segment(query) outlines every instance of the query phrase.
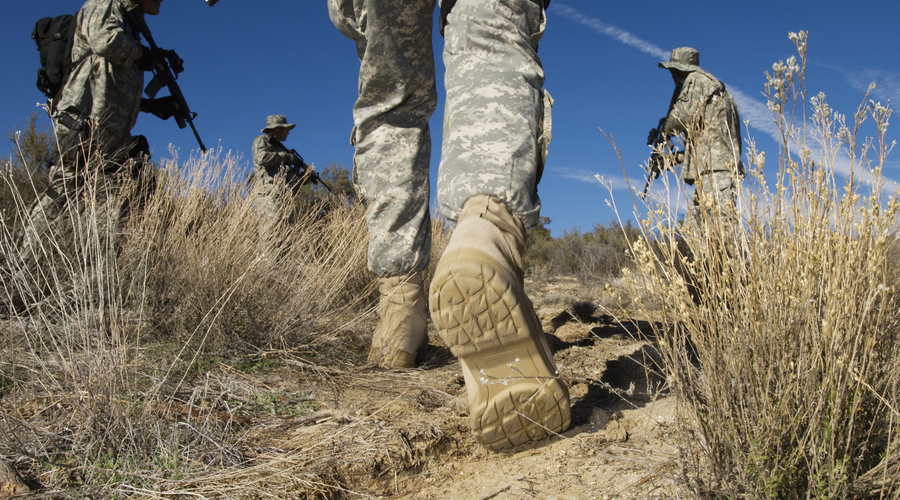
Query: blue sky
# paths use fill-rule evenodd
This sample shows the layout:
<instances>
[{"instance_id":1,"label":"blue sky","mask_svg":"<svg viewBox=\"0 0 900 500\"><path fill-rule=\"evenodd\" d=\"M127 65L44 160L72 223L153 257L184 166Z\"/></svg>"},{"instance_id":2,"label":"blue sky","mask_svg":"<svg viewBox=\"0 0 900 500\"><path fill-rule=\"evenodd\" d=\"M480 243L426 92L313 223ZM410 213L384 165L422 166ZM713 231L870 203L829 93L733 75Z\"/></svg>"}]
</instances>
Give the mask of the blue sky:
<instances>
[{"instance_id":1,"label":"blue sky","mask_svg":"<svg viewBox=\"0 0 900 500\"><path fill-rule=\"evenodd\" d=\"M611 195L594 177L597 173L613 185L612 195L624 218L631 216L631 198L618 157L599 129L614 137L631 184L639 191L644 187L641 166L648 156L647 133L665 113L674 86L668 73L656 66L676 46L691 46L700 51L701 66L724 82L738 102L742 119L751 121L742 134L753 138L770 159L777 155L771 118L762 95L766 72L776 62L797 54L786 34L802 30L809 31L807 78L810 96L822 91L833 108L849 116L855 112L870 82L876 82L873 100L900 102L900 4L897 0L790 2L763 0L748 2L695 1L676 4L661 1L611 2L595 0L553 0L548 13L547 31L539 49L547 76L546 87L556 100L553 110L553 142L539 191L552 234L557 237L570 228L589 232L595 224L606 224L616 216L605 203ZM212 8L201 0L163 0L160 15L147 20L159 46L175 49L184 60L185 71L177 80L193 111L199 113L194 124L207 147L238 155L249 170L251 144L270 114L284 114L297 125L286 142L317 167L335 163L351 167L353 150L348 140L352 124L351 109L357 94L358 61L353 43L331 25L324 0L221 0ZM39 56L30 34L36 19L79 10L82 0L33 0L26 2L4 2L0 24L4 76L0 83L0 130L23 128L28 117L44 99L34 85ZM190 129L180 129L174 124L143 113L132 133L146 135L157 160L171 158L170 145L182 159L200 151ZM431 123L433 143L432 186L435 180L440 151L443 87L439 82L440 103ZM900 179L900 157L889 160L886 177ZM441 54L442 40L435 33L436 54ZM897 139L899 131L888 129L888 140ZM4 140L0 154L7 157L10 147ZM442 83L443 65L438 56L438 77Z\"/></svg>"}]
</instances>

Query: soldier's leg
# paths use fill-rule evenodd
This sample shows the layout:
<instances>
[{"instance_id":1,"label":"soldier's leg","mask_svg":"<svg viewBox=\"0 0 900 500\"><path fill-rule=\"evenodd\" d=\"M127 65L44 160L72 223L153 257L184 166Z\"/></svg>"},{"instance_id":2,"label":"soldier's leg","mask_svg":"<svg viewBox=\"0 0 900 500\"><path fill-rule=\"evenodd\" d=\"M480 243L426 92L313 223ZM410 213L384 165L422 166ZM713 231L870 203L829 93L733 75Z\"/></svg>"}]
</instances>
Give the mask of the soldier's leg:
<instances>
[{"instance_id":1,"label":"soldier's leg","mask_svg":"<svg viewBox=\"0 0 900 500\"><path fill-rule=\"evenodd\" d=\"M681 231L687 236L680 249L688 261L694 261L688 266L680 266L679 270L695 303L700 303L707 282L705 277L720 265L716 261L734 253L739 247L739 238L741 223L737 205L737 181L730 171L707 172L695 180L695 191L682 224Z\"/></svg>"},{"instance_id":2,"label":"soldier's leg","mask_svg":"<svg viewBox=\"0 0 900 500\"><path fill-rule=\"evenodd\" d=\"M538 223L540 204L536 189L549 141L549 98L542 88L544 78L536 48L544 26L544 10L539 0L501 0L494 2L459 0L454 6L444 30L447 98L442 156L438 182L439 199L443 214L457 226L436 270L430 293L431 316L442 338L461 361L469 397L471 430L480 441L497 450L566 430L570 422L569 396L565 384L561 382L541 325L525 292L522 258L527 230Z\"/></svg>"},{"instance_id":3,"label":"soldier's leg","mask_svg":"<svg viewBox=\"0 0 900 500\"><path fill-rule=\"evenodd\" d=\"M350 140L356 147L353 176L356 188L368 204L367 223L369 230L368 264L371 271L380 276L396 276L422 269L427 265L430 251L429 168L431 141L428 123L437 103L432 36L434 0L328 0L330 18L342 33L355 41L360 61L359 96L353 108L354 125Z\"/></svg>"},{"instance_id":4,"label":"soldier's leg","mask_svg":"<svg viewBox=\"0 0 900 500\"><path fill-rule=\"evenodd\" d=\"M733 233L739 224L740 216L737 211L737 183L731 171L715 171L703 174L695 183L695 191L683 223L685 230L702 230L720 228L729 233Z\"/></svg>"},{"instance_id":5,"label":"soldier's leg","mask_svg":"<svg viewBox=\"0 0 900 500\"><path fill-rule=\"evenodd\" d=\"M328 0L329 14L336 27L355 42L360 60L359 93L353 112L355 126L350 138L356 149L354 160L354 185L368 205L366 220L369 232L368 268L380 278L381 301L378 308L379 318L369 355L369 363L388 368L410 368L427 346L427 309L425 303L421 271L428 264L431 242L429 204L429 166L431 143L428 121L435 109L437 100L432 35L435 0Z\"/></svg>"},{"instance_id":6,"label":"soldier's leg","mask_svg":"<svg viewBox=\"0 0 900 500\"><path fill-rule=\"evenodd\" d=\"M260 252L265 255L272 254L275 241L275 233L281 214L281 209L277 195L279 187L275 185L276 180L268 176L262 176L255 180L256 184L253 190L253 208L258 220L258 247Z\"/></svg>"},{"instance_id":7,"label":"soldier's leg","mask_svg":"<svg viewBox=\"0 0 900 500\"><path fill-rule=\"evenodd\" d=\"M496 196L505 202L528 230L536 226L539 218L540 203L537 190L550 138L551 99L543 89L544 75L537 49L545 24L541 0L504 0L493 2L458 0L451 12L445 30L444 60L446 68L445 81L447 93L444 119L442 156L438 180L438 195L441 212L454 225L466 201L474 195Z\"/></svg>"},{"instance_id":8,"label":"soldier's leg","mask_svg":"<svg viewBox=\"0 0 900 500\"><path fill-rule=\"evenodd\" d=\"M119 136L102 125L94 126L92 137L95 153L90 159L89 167L83 176L86 192L96 200L96 212L89 214L99 222L102 233L115 248L119 249L133 203L138 206L143 205L140 181L145 163L150 157L149 144L144 136Z\"/></svg>"},{"instance_id":9,"label":"soldier's leg","mask_svg":"<svg viewBox=\"0 0 900 500\"><path fill-rule=\"evenodd\" d=\"M82 120L78 121L67 116L62 120L57 120L55 127L57 142L51 155L53 160L49 173L49 186L35 201L29 211L29 215L23 222L22 234L19 238L19 253L21 262L34 262L39 260L40 247L51 234L51 226L61 213L67 202L78 198L79 178L84 168L85 162L84 151L90 149L90 132L87 122Z\"/></svg>"},{"instance_id":10,"label":"soldier's leg","mask_svg":"<svg viewBox=\"0 0 900 500\"><path fill-rule=\"evenodd\" d=\"M66 229L61 221L69 220L66 213L70 202L76 204L70 207L77 211L77 203L80 196L80 179L85 163L84 152L90 149L90 129L87 122L64 114L54 120L56 140L51 156L53 162L50 168L48 186L34 201L17 235L17 259L12 273L16 282L13 293L17 295L14 301L23 305L37 299L46 289L48 284L44 282L42 268L47 265L54 250L54 238Z\"/></svg>"}]
</instances>

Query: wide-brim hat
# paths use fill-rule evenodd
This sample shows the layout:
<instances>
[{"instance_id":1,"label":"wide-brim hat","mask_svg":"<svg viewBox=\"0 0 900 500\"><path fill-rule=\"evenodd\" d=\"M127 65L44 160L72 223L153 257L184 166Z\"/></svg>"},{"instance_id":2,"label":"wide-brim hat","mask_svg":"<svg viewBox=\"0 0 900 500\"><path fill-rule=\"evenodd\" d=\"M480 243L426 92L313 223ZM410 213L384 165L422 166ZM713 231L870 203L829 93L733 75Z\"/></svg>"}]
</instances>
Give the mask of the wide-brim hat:
<instances>
[{"instance_id":1,"label":"wide-brim hat","mask_svg":"<svg viewBox=\"0 0 900 500\"><path fill-rule=\"evenodd\" d=\"M699 69L699 52L695 49L688 47L680 47L672 50L669 62L661 62L658 64L660 68L671 69L675 69L680 71L689 72L695 71Z\"/></svg>"},{"instance_id":2,"label":"wide-brim hat","mask_svg":"<svg viewBox=\"0 0 900 500\"><path fill-rule=\"evenodd\" d=\"M293 129L296 125L287 122L285 115L271 115L267 116L266 123L266 127L260 131L266 134L273 129L281 127L289 130Z\"/></svg>"}]
</instances>

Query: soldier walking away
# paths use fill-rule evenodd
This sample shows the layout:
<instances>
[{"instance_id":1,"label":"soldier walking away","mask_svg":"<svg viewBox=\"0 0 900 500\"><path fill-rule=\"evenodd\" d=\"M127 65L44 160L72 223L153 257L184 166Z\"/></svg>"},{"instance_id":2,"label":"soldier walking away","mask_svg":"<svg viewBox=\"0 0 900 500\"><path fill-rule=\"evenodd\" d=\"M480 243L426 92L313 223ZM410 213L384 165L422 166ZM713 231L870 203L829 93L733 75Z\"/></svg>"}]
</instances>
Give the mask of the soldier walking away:
<instances>
[{"instance_id":1,"label":"soldier walking away","mask_svg":"<svg viewBox=\"0 0 900 500\"><path fill-rule=\"evenodd\" d=\"M52 116L54 122L58 146L49 174L49 186L33 207L20 242L20 261L26 263L38 260L40 241L50 235L50 226L69 200L77 200L85 187L93 180L98 181L97 195L106 195L125 179L137 179L150 155L148 142L145 137L130 135L140 111L149 112L163 119L171 117L178 109L171 96L155 99L142 99L144 71L152 70L158 63L157 54L141 44L140 29L134 21L146 15L159 15L161 0L87 0L77 14L72 53L73 68Z\"/></svg>"},{"instance_id":2,"label":"soldier walking away","mask_svg":"<svg viewBox=\"0 0 900 500\"><path fill-rule=\"evenodd\" d=\"M506 0L497 3L480 0L442 0L440 7L447 89L442 156L438 174L438 199L442 213L455 229L438 265L426 302L422 271L428 263L431 246L429 203L429 161L431 150L428 121L437 104L432 33L435 0L328 0L330 17L337 28L355 42L360 61L359 97L353 109L354 181L357 191L368 203L368 269L380 278L379 320L369 353L369 363L386 368L412 368L426 349L428 309L440 336L461 362L469 398L471 430L482 443L497 450L564 431L570 424L569 392L559 376L540 323L524 290L522 257L526 234L539 223L540 201L537 190L550 139L551 98L543 88L544 73L536 51L546 23L545 9L550 0Z\"/></svg>"},{"instance_id":3,"label":"soldier walking away","mask_svg":"<svg viewBox=\"0 0 900 500\"><path fill-rule=\"evenodd\" d=\"M686 184L695 186L695 191L683 224L685 229L693 228L702 229L711 218L719 217L728 229L737 222L736 204L738 186L745 173L741 158L742 144L739 113L733 98L723 83L699 67L699 52L693 48L682 47L674 49L668 62L660 62L658 66L669 70L675 83L675 88L668 112L659 131L666 136L683 135L685 149L671 160L674 164L683 163L682 178Z\"/></svg>"},{"instance_id":4,"label":"soldier walking away","mask_svg":"<svg viewBox=\"0 0 900 500\"><path fill-rule=\"evenodd\" d=\"M252 150L255 169L253 174L254 186L254 204L259 220L259 236L262 243L271 239L271 232L280 220L291 209L283 204L294 195L299 187L310 180L314 171L295 150L288 150L283 144L290 132L297 125L287 122L285 115L269 115L266 120L266 125L254 141Z\"/></svg>"}]
</instances>

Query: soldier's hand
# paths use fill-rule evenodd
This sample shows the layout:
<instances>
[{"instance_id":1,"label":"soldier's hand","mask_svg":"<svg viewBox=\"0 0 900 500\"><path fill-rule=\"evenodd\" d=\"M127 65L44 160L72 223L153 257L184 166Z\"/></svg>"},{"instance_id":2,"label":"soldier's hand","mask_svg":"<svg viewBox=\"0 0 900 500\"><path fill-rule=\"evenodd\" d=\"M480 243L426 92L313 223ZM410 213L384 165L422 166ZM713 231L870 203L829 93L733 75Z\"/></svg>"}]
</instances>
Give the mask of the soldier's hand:
<instances>
[{"instance_id":1,"label":"soldier's hand","mask_svg":"<svg viewBox=\"0 0 900 500\"><path fill-rule=\"evenodd\" d=\"M164 56L169 63L170 69L177 75L184 71L183 60L174 50L168 49L170 50L162 50Z\"/></svg>"},{"instance_id":2,"label":"soldier's hand","mask_svg":"<svg viewBox=\"0 0 900 500\"><path fill-rule=\"evenodd\" d=\"M141 111L150 113L164 120L166 120L174 115L178 110L178 108L173 97L171 96L165 96L165 97L154 99L142 99L140 109Z\"/></svg>"},{"instance_id":3,"label":"soldier's hand","mask_svg":"<svg viewBox=\"0 0 900 500\"><path fill-rule=\"evenodd\" d=\"M663 157L661 154L654 152L648 161L648 171L650 178L654 179L659 176L660 172L665 168L665 162Z\"/></svg>"},{"instance_id":4,"label":"soldier's hand","mask_svg":"<svg viewBox=\"0 0 900 500\"><path fill-rule=\"evenodd\" d=\"M156 52L145 46L141 46L140 57L135 60L135 65L142 71L150 71L159 61Z\"/></svg>"}]
</instances>

